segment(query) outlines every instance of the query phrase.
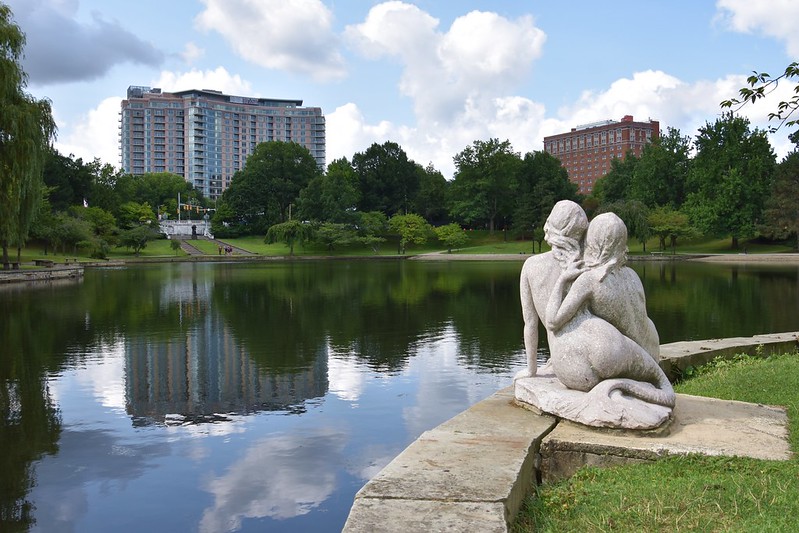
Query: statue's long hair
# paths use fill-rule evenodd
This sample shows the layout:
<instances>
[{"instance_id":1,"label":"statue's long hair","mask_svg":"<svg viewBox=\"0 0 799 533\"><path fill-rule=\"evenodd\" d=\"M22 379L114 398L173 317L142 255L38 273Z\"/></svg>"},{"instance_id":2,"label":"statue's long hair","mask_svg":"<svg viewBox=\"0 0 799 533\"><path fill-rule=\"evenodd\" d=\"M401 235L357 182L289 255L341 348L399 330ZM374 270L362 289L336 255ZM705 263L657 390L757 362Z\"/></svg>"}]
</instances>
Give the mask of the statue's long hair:
<instances>
[{"instance_id":1,"label":"statue's long hair","mask_svg":"<svg viewBox=\"0 0 799 533\"><path fill-rule=\"evenodd\" d=\"M588 224L587 218L582 208L574 202L567 200L562 200L555 204L544 226L545 239L552 249L557 260L562 264L568 264L579 261L582 255L582 243Z\"/></svg>"},{"instance_id":2,"label":"statue's long hair","mask_svg":"<svg viewBox=\"0 0 799 533\"><path fill-rule=\"evenodd\" d=\"M588 227L585 238L585 251L584 255L585 267L601 269L600 280L604 279L608 274L623 267L626 263L628 250L627 245L627 228L623 221L614 213L603 213L594 218Z\"/></svg>"}]
</instances>

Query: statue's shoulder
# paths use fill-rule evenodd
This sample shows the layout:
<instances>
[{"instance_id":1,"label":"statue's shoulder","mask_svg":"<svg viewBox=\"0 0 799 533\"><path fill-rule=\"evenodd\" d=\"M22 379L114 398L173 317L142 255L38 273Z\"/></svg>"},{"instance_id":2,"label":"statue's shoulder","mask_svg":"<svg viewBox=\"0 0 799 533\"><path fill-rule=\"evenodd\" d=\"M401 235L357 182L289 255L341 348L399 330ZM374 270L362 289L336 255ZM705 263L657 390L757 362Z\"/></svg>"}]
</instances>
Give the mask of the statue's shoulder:
<instances>
[{"instance_id":1,"label":"statue's shoulder","mask_svg":"<svg viewBox=\"0 0 799 533\"><path fill-rule=\"evenodd\" d=\"M549 267L555 259L551 252L545 252L547 253L533 255L527 258L524 263L522 270L525 271L532 271L539 270L542 268Z\"/></svg>"}]
</instances>

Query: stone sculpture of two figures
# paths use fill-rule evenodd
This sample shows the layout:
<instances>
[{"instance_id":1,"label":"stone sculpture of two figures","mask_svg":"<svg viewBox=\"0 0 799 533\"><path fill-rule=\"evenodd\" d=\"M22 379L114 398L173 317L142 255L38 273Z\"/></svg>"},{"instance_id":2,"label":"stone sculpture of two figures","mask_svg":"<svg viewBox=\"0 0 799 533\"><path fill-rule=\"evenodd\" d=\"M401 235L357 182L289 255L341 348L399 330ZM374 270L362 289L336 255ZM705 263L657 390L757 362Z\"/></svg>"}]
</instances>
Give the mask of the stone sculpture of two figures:
<instances>
[{"instance_id":1,"label":"stone sculpture of two figures","mask_svg":"<svg viewBox=\"0 0 799 533\"><path fill-rule=\"evenodd\" d=\"M589 224L583 209L574 202L561 201L554 206L544 226L545 238L552 251L530 257L523 266L520 282L520 291L524 321L524 339L528 368L516 375L515 392L517 400L531 405L540 411L590 426L632 429L654 429L669 421L676 397L669 380L659 365L659 340L657 330L647 315L644 290L636 273L625 265L627 250L627 230L622 220L612 212L598 215ZM537 357L539 322L545 326L551 357L543 368L537 370Z\"/></svg>"}]
</instances>

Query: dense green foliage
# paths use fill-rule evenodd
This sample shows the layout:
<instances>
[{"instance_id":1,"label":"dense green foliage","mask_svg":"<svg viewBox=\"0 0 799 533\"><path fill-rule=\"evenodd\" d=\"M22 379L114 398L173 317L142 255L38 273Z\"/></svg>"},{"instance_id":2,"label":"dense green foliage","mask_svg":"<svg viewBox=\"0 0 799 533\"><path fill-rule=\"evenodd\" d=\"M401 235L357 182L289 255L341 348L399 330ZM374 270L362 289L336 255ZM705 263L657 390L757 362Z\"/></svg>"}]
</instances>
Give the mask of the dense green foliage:
<instances>
[{"instance_id":1,"label":"dense green foliage","mask_svg":"<svg viewBox=\"0 0 799 533\"><path fill-rule=\"evenodd\" d=\"M25 91L27 84L27 76L21 66L25 43L25 35L13 20L12 11L4 4L0 4L0 246L2 250L2 262L6 268L9 263L8 247L16 246L19 251L28 239L29 231L38 212L42 197L44 163L56 130L49 100L36 100Z\"/></svg>"},{"instance_id":2,"label":"dense green foliage","mask_svg":"<svg viewBox=\"0 0 799 533\"><path fill-rule=\"evenodd\" d=\"M454 218L461 220L467 224L486 227L493 232L497 225L507 226L514 205L512 193L515 189L516 177L521 161L519 155L513 151L509 141L500 142L497 138L486 141L477 140L454 157L456 172L452 183L451 204L450 211Z\"/></svg>"},{"instance_id":3,"label":"dense green foliage","mask_svg":"<svg viewBox=\"0 0 799 533\"><path fill-rule=\"evenodd\" d=\"M796 150L778 164L764 131L749 128L749 121L730 112L705 125L693 141L672 127L646 145L640 154L613 159L610 171L596 183L591 196L582 198L558 159L542 150L518 154L507 139L475 140L452 157L456 169L450 181L436 168L413 161L397 142L375 143L362 151L333 161L322 171L309 151L297 143L274 141L258 144L217 201L205 200L183 177L169 173L126 174L108 165L60 154L49 146L56 130L47 100L36 101L24 92L26 77L20 66L25 38L7 6L0 3L0 242L6 265L11 245L20 250L30 236L44 249L105 257L111 248L124 246L141 251L144 246L132 245L131 235L152 235L158 220L178 217L196 219L212 211L211 230L219 239L266 235L293 248L295 242L313 241L331 251L356 243L377 252L387 240L399 240L399 252L432 236L431 226L447 249L463 246L463 230L503 230L504 239L532 239L541 251L544 222L555 202L566 199L581 202L588 215L614 210L626 223L629 236L639 241L645 253L648 241L656 235L661 250L695 236L730 237L734 249L741 238L796 239L799 228L799 160ZM736 107L762 99L777 82L799 78L796 62L777 77L755 72L737 98L723 102L721 107ZM791 127L798 123L792 116L799 102L799 84L792 99L779 103L771 118Z\"/></svg>"},{"instance_id":4,"label":"dense green foliage","mask_svg":"<svg viewBox=\"0 0 799 533\"><path fill-rule=\"evenodd\" d=\"M775 156L764 131L750 129L748 119L728 114L712 123L701 128L696 140L697 154L693 161L688 178L688 194L685 207L692 221L704 233L718 236L731 235L733 248L737 248L739 238L755 236L757 226L762 220L764 205L770 191L775 170Z\"/></svg>"}]
</instances>

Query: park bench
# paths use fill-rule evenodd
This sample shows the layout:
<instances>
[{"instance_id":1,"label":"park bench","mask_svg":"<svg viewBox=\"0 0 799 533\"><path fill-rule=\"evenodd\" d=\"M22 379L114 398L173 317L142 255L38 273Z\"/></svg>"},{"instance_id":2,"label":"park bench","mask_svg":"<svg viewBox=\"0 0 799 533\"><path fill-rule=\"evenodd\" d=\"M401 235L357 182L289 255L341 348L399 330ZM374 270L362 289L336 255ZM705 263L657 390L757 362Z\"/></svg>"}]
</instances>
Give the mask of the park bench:
<instances>
[{"instance_id":1,"label":"park bench","mask_svg":"<svg viewBox=\"0 0 799 533\"><path fill-rule=\"evenodd\" d=\"M35 266L42 267L46 267L50 268L54 266L54 262L53 260L45 259L34 259L34 262Z\"/></svg>"}]
</instances>

